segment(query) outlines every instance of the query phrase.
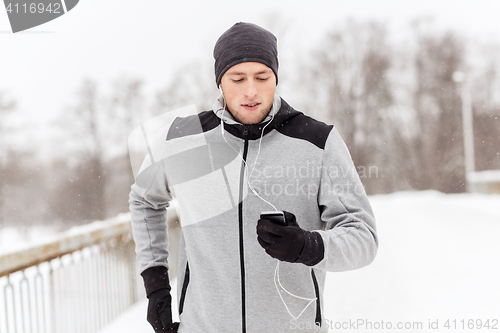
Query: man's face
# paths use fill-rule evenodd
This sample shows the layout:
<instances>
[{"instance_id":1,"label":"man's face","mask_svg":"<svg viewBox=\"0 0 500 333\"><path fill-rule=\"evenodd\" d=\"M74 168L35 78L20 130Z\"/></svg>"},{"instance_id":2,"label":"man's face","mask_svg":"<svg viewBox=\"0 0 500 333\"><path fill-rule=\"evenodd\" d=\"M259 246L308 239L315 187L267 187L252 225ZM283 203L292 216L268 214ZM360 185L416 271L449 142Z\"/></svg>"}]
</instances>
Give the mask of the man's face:
<instances>
[{"instance_id":1,"label":"man's face","mask_svg":"<svg viewBox=\"0 0 500 333\"><path fill-rule=\"evenodd\" d=\"M263 64L255 62L244 62L236 65L230 68L223 76L220 84L228 109L233 117L239 122L243 124L256 124L262 121L268 114L271 109L275 92L276 80L274 73L270 68Z\"/></svg>"}]
</instances>

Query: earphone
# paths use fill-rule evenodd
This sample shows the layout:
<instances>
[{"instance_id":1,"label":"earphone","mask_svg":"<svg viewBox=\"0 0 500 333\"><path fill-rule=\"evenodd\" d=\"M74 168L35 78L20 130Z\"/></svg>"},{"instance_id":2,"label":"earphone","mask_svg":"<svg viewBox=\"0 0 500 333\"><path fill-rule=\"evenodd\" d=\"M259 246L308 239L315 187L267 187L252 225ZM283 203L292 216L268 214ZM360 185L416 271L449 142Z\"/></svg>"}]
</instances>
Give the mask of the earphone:
<instances>
[{"instance_id":1,"label":"earphone","mask_svg":"<svg viewBox=\"0 0 500 333\"><path fill-rule=\"evenodd\" d=\"M307 298L296 295L290 292L282 286L279 276L280 264L280 260L277 260L277 264L275 270L274 277L274 281L278 294L288 313L296 321L305 311L317 298ZM298 316L294 316L291 312L288 306L284 300L279 288L283 289L286 293L293 297L304 300L309 301L309 302L300 313ZM260 154L261 145L265 128L273 121L276 110L271 116L271 120L262 128L261 137L260 137L257 155L255 159L254 164L250 173L247 180L247 184L250 190L260 199L271 206L272 206L275 211L278 211L276 207L271 203L263 198L258 194L250 183L250 180L256 165L258 159ZM248 164L238 151L225 139L224 131L223 118L226 106L226 101L221 87L219 84L219 89L221 93L223 100L223 109L221 117L221 133L224 140L238 155L244 163L246 168L248 168Z\"/></svg>"},{"instance_id":2,"label":"earphone","mask_svg":"<svg viewBox=\"0 0 500 333\"><path fill-rule=\"evenodd\" d=\"M225 138L224 134L223 117L225 110L225 97L224 97L222 89L220 85L219 84L219 89L224 102L223 105L223 112L221 116L221 133L223 137L227 144L229 144Z\"/></svg>"}]
</instances>

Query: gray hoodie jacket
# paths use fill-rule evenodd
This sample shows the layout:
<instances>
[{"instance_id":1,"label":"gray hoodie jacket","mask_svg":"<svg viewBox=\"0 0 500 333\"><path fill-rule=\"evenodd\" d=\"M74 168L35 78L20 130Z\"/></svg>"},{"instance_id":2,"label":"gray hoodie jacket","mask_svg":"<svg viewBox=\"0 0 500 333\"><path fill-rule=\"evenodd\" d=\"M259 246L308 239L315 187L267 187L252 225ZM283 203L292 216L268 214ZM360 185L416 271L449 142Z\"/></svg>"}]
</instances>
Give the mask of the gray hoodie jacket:
<instances>
[{"instance_id":1,"label":"gray hoodie jacket","mask_svg":"<svg viewBox=\"0 0 500 333\"><path fill-rule=\"evenodd\" d=\"M295 110L276 95L270 115L262 123L254 125L240 125L222 108L220 96L215 102L213 110L182 118L177 118L162 131L152 148L160 158L155 161L145 160L130 194L133 233L141 271L154 266L168 266L167 257L166 211L173 196L177 198L182 229L179 260L178 299L180 318L179 333L218 332L328 332L328 326L323 315L325 272L345 271L359 268L373 262L378 246L374 215L347 148L334 127L315 120ZM278 269L277 260L267 255L257 241L256 227L260 212L275 209L293 212L301 228L320 233L324 242L325 252L323 260L311 267L302 264L281 262Z\"/></svg>"}]
</instances>

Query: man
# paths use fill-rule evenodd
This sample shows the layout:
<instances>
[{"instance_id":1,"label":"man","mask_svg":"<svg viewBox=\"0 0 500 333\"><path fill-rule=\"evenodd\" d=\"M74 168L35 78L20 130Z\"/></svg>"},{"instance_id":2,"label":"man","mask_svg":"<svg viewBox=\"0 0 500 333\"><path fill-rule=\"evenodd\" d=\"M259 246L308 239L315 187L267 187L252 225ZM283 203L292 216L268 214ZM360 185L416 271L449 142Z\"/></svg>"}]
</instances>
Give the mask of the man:
<instances>
[{"instance_id":1,"label":"man","mask_svg":"<svg viewBox=\"0 0 500 333\"><path fill-rule=\"evenodd\" d=\"M272 33L254 24L237 23L219 38L214 49L216 83L222 92L215 102L212 110L194 116L177 118L166 128L157 149L164 152L160 161L146 163L130 194L134 239L149 302L148 319L156 332L288 332L297 330L327 333L328 327L323 322L323 294L326 272L351 270L367 265L374 259L378 246L373 213L347 149L335 128L315 120L295 110L274 92L279 79L276 38ZM173 192L179 202L182 233L179 258L178 293L180 323L172 323L170 288L168 277L165 212ZM284 211L284 224L276 223L265 217L259 218L262 211Z\"/></svg>"}]
</instances>

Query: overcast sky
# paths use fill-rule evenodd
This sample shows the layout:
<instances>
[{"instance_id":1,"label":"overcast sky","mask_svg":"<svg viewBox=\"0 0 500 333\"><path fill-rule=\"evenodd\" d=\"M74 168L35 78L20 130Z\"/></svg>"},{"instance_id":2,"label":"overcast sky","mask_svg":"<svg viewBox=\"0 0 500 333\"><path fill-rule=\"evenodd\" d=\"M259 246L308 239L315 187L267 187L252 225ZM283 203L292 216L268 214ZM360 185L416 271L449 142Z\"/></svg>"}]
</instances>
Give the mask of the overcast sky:
<instances>
[{"instance_id":1,"label":"overcast sky","mask_svg":"<svg viewBox=\"0 0 500 333\"><path fill-rule=\"evenodd\" d=\"M6 11L0 9L0 90L18 101L18 113L42 123L62 110L63 105L70 104L75 91L84 77L93 78L105 86L122 74L144 78L147 83L146 90L149 94L159 89L166 83L172 70L188 60L197 57L211 60L211 51L218 36L236 22L241 21L253 22L269 28L269 23L278 14L283 22L289 22L288 41L305 48L332 26L342 23L346 18L384 20L395 34L409 30L408 23L414 18L426 16L434 17L437 27L457 30L469 38L494 39L500 40L499 0L435 0L403 1L399 0L287 1L258 0L241 2L232 0L209 1L127 0L82 0L75 8L63 16L45 24L17 34L12 35Z\"/></svg>"}]
</instances>

